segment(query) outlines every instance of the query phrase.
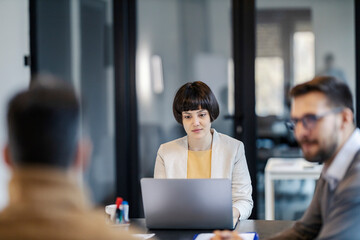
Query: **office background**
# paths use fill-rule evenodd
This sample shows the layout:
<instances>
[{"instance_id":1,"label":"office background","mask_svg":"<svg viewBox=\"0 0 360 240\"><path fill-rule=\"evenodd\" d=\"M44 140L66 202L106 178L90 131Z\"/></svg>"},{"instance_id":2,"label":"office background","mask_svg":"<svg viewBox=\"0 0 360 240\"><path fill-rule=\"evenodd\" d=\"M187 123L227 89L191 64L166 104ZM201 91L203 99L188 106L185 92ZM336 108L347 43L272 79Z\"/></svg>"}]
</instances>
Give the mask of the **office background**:
<instances>
[{"instance_id":1,"label":"office background","mask_svg":"<svg viewBox=\"0 0 360 240\"><path fill-rule=\"evenodd\" d=\"M90 186L93 201L99 205L110 203L119 194L130 200L133 217L142 215L138 179L152 175L157 148L162 143L184 135L182 128L173 120L171 104L175 91L185 82L199 80L206 82L213 90L220 103L221 116L212 124L218 131L236 137L245 143L248 163L253 183L255 205L253 218L264 219L263 194L263 171L268 157L296 157L302 155L292 137L281 122L288 117L289 103L285 93L290 87L325 71L324 57L331 53L334 57L334 71L342 73L356 97L359 56L357 43L359 8L355 0L265 0L251 1L229 0L114 0L0 0L0 78L1 88L0 111L4 117L8 99L15 91L28 86L30 75L39 72L55 74L73 83L81 97L83 105L84 133L91 137L94 147L90 168L84 173L84 182ZM314 186L312 182L287 181L278 183L276 219L294 219L306 208ZM0 209L7 203L7 184L9 173L1 161L0 166ZM0 119L0 145L6 141L5 117ZM282 214L282 208L294 214Z\"/></svg>"}]
</instances>

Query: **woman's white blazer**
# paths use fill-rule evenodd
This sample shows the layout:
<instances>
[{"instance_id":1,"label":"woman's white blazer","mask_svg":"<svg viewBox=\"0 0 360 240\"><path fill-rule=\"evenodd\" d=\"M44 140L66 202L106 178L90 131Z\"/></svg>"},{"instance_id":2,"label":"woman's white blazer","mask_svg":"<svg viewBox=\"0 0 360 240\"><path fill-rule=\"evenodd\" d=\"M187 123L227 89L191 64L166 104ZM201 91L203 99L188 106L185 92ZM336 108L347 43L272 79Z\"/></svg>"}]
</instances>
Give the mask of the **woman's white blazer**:
<instances>
[{"instance_id":1,"label":"woman's white blazer","mask_svg":"<svg viewBox=\"0 0 360 240\"><path fill-rule=\"evenodd\" d=\"M253 206L251 181L248 169L244 150L244 146L242 142L235 139L224 134L217 133L215 129L211 129L213 136L211 160L211 178L229 178L232 182L232 196L233 206L239 210L240 214L240 219L246 219L250 216ZM187 178L188 141L187 136L162 144L159 148L155 164L154 178Z\"/></svg>"}]
</instances>

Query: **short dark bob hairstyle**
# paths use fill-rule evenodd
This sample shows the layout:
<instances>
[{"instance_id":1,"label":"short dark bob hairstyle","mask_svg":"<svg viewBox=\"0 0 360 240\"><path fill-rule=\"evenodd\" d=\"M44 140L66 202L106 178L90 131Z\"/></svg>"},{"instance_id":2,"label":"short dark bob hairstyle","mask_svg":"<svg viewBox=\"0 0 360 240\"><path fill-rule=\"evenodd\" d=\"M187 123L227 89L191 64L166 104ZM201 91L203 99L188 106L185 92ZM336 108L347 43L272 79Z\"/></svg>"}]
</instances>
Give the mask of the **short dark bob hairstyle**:
<instances>
[{"instance_id":1,"label":"short dark bob hairstyle","mask_svg":"<svg viewBox=\"0 0 360 240\"><path fill-rule=\"evenodd\" d=\"M182 124L182 111L190 111L202 109L206 109L209 113L211 122L213 122L219 115L219 106L215 96L209 87L204 83L200 81L194 82L189 82L180 87L176 94L174 98L173 105L173 113L175 118L178 123Z\"/></svg>"},{"instance_id":2,"label":"short dark bob hairstyle","mask_svg":"<svg viewBox=\"0 0 360 240\"><path fill-rule=\"evenodd\" d=\"M330 76L318 76L310 81L300 84L291 89L290 93L290 97L294 98L300 96L304 95L311 92L319 92L323 93L326 97L328 101L329 106L349 108L354 113L353 101L351 92L347 84L334 77Z\"/></svg>"}]
</instances>

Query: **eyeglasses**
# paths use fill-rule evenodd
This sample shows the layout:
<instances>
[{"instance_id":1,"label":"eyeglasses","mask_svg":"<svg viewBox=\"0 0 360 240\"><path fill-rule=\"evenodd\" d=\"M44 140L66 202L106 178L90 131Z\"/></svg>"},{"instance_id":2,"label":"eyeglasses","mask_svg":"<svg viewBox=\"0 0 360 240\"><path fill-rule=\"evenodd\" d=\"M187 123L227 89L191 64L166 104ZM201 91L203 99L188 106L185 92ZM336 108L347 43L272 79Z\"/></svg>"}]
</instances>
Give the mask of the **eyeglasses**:
<instances>
[{"instance_id":1,"label":"eyeglasses","mask_svg":"<svg viewBox=\"0 0 360 240\"><path fill-rule=\"evenodd\" d=\"M300 121L301 121L305 129L310 130L314 128L318 120L330 114L335 114L341 112L343 109L343 107L338 107L331 110L320 115L311 114L307 114L301 118L293 118L290 120L285 122L285 123L287 127L290 131L294 131L295 128L297 123Z\"/></svg>"}]
</instances>

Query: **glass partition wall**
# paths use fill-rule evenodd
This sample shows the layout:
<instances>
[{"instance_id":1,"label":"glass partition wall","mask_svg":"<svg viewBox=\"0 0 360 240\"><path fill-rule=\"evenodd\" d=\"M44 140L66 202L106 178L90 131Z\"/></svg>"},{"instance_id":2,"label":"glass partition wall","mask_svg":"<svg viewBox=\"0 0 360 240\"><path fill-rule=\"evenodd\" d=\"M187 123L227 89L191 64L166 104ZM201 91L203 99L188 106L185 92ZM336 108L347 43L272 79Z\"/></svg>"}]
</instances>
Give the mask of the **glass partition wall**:
<instances>
[{"instance_id":1,"label":"glass partition wall","mask_svg":"<svg viewBox=\"0 0 360 240\"><path fill-rule=\"evenodd\" d=\"M115 140L114 121L114 70L112 56L113 47L112 34L112 0L30 0L31 42L31 67L32 73L50 73L62 78L73 84L81 98L81 117L82 135L91 139L93 146L92 156L88 167L84 174L84 181L90 188L91 199L98 205L110 203L115 201L115 153L114 144Z\"/></svg>"},{"instance_id":2,"label":"glass partition wall","mask_svg":"<svg viewBox=\"0 0 360 240\"><path fill-rule=\"evenodd\" d=\"M235 127L234 115L238 106L255 91L249 84L254 78L236 75L236 70L245 66L252 57L241 51L237 51L242 59L242 65L233 66L234 48L245 45L243 40L254 30L247 23L241 28L232 26L234 12L251 22L253 16L242 13L244 5L255 2L255 24L256 45L255 74L255 90L256 105L247 107L255 110L257 117L257 157L249 157L247 161L257 162L256 169L249 174L257 176L257 184L253 186L258 195L257 218L264 219L264 168L269 157L299 157L301 153L292 135L287 132L283 120L289 117L289 100L286 92L296 84L308 80L318 74L333 74L347 82L355 95L355 0L267 0L247 1L221 0L137 0L135 5L133 1L91 0L30 0L31 29L32 73L43 72L53 73L72 82L82 97L84 119L89 119L83 133L91 136L94 146L90 167L84 175L86 181L90 186L93 198L97 204L112 202L116 194L123 194L123 190L115 185L125 186L139 192L138 177L152 177L157 150L160 144L185 135L183 128L177 123L172 115L172 100L177 89L186 82L200 80L208 84L214 92L220 105L220 117L212 124L219 132L238 137L238 131L249 130L250 121L244 121L244 125ZM300 216L311 199L314 183L302 181L282 181L276 183L276 210L275 219L294 219ZM136 94L134 102L126 93L119 94L118 87L132 85L131 73L135 75ZM124 20L132 17L134 12L136 25L130 19L128 29L117 30L112 25L120 14L119 29L126 24ZM119 47L120 43L112 41L112 33L117 36L131 35L123 46ZM127 111L116 112L120 105L137 108L136 115ZM241 86L241 101L233 101L239 95L234 78L238 81L248 81ZM125 58L116 58L121 64L114 67L113 56L120 48ZM126 128L127 124L137 124L137 128L124 132L120 126ZM136 9L116 9L116 5L125 6L127 2ZM123 51L135 45L136 53ZM116 70L127 72L116 78ZM137 63L123 63L127 57ZM141 204L133 204L130 209L141 208ZM245 110L239 118L250 115ZM234 35L239 35L240 41L234 41ZM141 195L132 199L137 203ZM124 181L116 182L120 175ZM120 134L123 141L116 140ZM252 71L252 67L247 67L247 71Z\"/></svg>"}]
</instances>

